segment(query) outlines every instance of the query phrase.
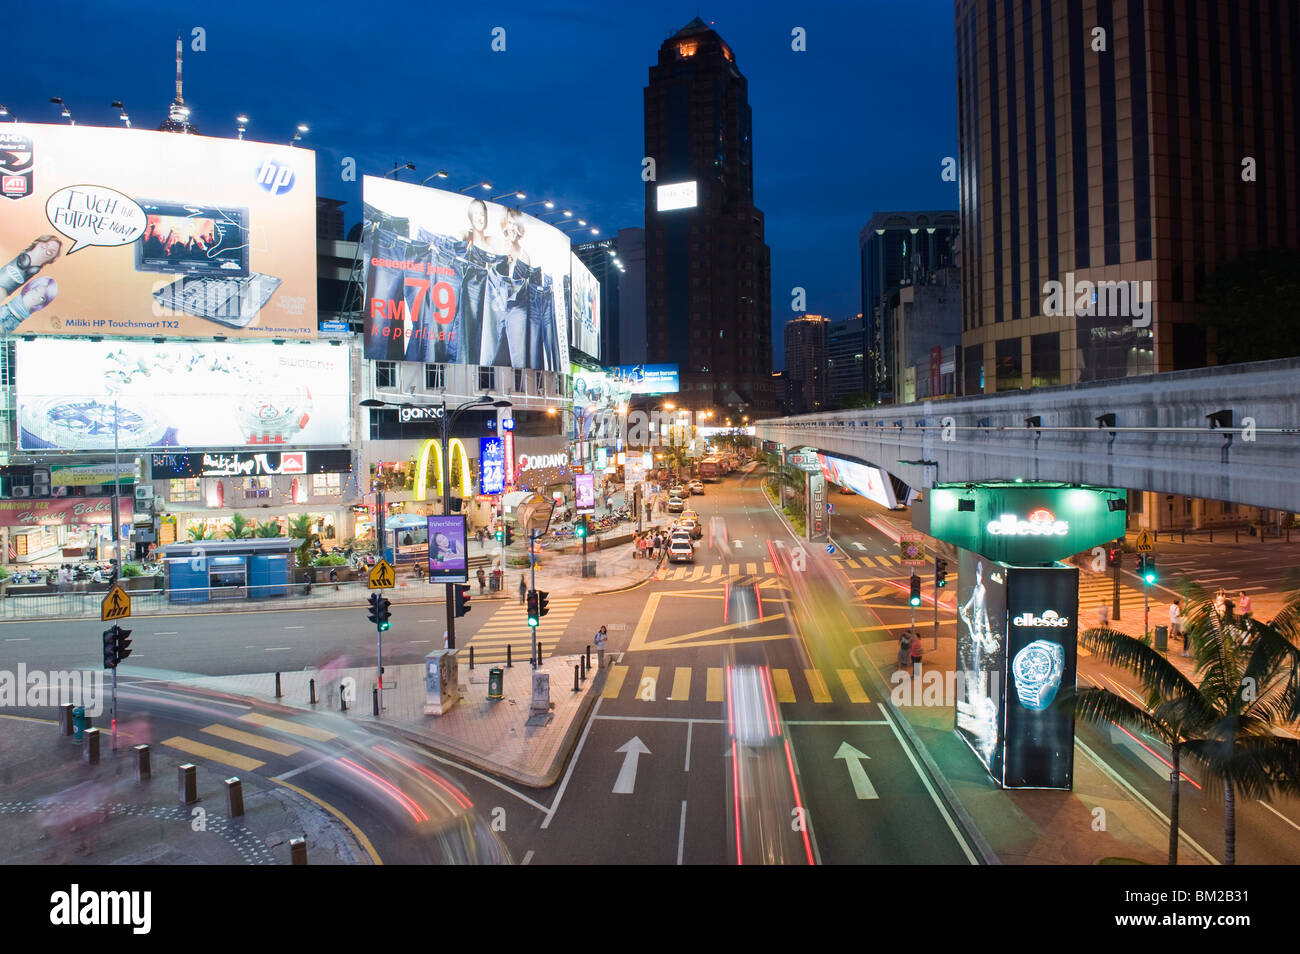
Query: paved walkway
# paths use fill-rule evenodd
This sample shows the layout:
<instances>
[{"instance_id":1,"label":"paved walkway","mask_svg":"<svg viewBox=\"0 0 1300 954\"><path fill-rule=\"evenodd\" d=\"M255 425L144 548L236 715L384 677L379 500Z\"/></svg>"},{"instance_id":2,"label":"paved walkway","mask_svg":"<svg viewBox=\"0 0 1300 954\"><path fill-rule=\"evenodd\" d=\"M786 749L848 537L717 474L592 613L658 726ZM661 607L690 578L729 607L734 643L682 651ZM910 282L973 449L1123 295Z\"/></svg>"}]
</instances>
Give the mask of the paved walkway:
<instances>
[{"instance_id":1,"label":"paved walkway","mask_svg":"<svg viewBox=\"0 0 1300 954\"><path fill-rule=\"evenodd\" d=\"M177 760L168 758L160 747L153 746L153 777L137 782L130 750L111 754L108 730L101 731L102 760L93 766L82 759L83 743L59 735L56 722L7 716L0 723L7 753L0 783L0 843L4 844L7 864L290 864L290 839L306 838L309 864L366 864L371 859L344 825L319 806L288 788L251 776L243 780L245 815L231 818L227 811L224 777L230 775L199 764L197 774L198 803L183 806L178 799Z\"/></svg>"}]
</instances>

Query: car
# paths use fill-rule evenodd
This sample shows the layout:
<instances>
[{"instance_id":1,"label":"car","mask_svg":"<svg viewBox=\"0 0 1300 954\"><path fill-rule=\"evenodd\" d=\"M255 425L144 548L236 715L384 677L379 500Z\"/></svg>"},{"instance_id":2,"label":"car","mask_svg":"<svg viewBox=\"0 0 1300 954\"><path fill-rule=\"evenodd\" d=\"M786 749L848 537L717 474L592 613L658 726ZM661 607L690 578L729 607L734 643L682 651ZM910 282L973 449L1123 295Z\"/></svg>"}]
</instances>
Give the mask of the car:
<instances>
[{"instance_id":1,"label":"car","mask_svg":"<svg viewBox=\"0 0 1300 954\"><path fill-rule=\"evenodd\" d=\"M681 537L674 537L670 542L668 549L668 562L694 562L694 547L689 540Z\"/></svg>"},{"instance_id":2,"label":"car","mask_svg":"<svg viewBox=\"0 0 1300 954\"><path fill-rule=\"evenodd\" d=\"M684 501L679 497L670 497L667 503L666 508L667 512L680 514L684 511L685 507Z\"/></svg>"},{"instance_id":3,"label":"car","mask_svg":"<svg viewBox=\"0 0 1300 954\"><path fill-rule=\"evenodd\" d=\"M685 509L681 515L680 520L693 520L699 523L700 519L699 513L691 509Z\"/></svg>"},{"instance_id":4,"label":"car","mask_svg":"<svg viewBox=\"0 0 1300 954\"><path fill-rule=\"evenodd\" d=\"M702 495L706 492L702 481L698 480L692 480L689 485L689 490L692 495Z\"/></svg>"},{"instance_id":5,"label":"car","mask_svg":"<svg viewBox=\"0 0 1300 954\"><path fill-rule=\"evenodd\" d=\"M701 538L703 533L702 528L698 520L692 519L684 519L678 521L674 530L685 530L691 538L696 539Z\"/></svg>"}]
</instances>

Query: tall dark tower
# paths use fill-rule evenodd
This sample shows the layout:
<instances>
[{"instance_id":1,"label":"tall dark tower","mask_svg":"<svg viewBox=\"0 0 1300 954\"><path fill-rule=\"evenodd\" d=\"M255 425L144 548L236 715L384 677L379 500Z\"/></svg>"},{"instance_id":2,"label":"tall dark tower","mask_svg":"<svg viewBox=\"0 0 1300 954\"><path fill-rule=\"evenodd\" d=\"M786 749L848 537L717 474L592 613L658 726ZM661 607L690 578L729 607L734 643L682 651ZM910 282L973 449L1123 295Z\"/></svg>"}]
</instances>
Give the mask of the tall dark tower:
<instances>
[{"instance_id":1,"label":"tall dark tower","mask_svg":"<svg viewBox=\"0 0 1300 954\"><path fill-rule=\"evenodd\" d=\"M770 275L762 212L754 206L750 107L746 79L738 70L733 52L716 32L697 17L663 44L644 91L645 155L655 161L656 180L646 183L645 228L647 359L650 363L677 363L681 373L680 407L761 416L776 413L771 380Z\"/></svg>"},{"instance_id":2,"label":"tall dark tower","mask_svg":"<svg viewBox=\"0 0 1300 954\"><path fill-rule=\"evenodd\" d=\"M184 103L182 91L182 37L178 32L176 44L176 66L175 99L169 108L168 118L159 126L159 131L187 134L198 134L198 129L189 122L190 110Z\"/></svg>"}]
</instances>

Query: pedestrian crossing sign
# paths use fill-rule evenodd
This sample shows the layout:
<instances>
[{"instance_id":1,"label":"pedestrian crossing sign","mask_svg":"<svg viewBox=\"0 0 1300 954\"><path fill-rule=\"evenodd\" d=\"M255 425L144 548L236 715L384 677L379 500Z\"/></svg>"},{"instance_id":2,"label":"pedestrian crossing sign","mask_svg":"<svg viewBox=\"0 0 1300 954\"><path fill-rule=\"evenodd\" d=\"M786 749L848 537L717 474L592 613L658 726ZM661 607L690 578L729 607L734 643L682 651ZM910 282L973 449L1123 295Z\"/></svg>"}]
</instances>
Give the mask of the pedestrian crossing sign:
<instances>
[{"instance_id":1,"label":"pedestrian crossing sign","mask_svg":"<svg viewBox=\"0 0 1300 954\"><path fill-rule=\"evenodd\" d=\"M1154 549L1154 545L1151 534L1148 530L1144 529L1139 532L1136 542L1136 549L1141 552L1149 552Z\"/></svg>"},{"instance_id":2,"label":"pedestrian crossing sign","mask_svg":"<svg viewBox=\"0 0 1300 954\"><path fill-rule=\"evenodd\" d=\"M386 560L380 559L369 572L368 581L370 589L383 588L391 588L394 584L394 575L392 567Z\"/></svg>"},{"instance_id":3,"label":"pedestrian crossing sign","mask_svg":"<svg viewBox=\"0 0 1300 954\"><path fill-rule=\"evenodd\" d=\"M101 603L101 620L106 621L124 618L131 616L131 601L129 596L120 585L115 584L107 593Z\"/></svg>"}]
</instances>

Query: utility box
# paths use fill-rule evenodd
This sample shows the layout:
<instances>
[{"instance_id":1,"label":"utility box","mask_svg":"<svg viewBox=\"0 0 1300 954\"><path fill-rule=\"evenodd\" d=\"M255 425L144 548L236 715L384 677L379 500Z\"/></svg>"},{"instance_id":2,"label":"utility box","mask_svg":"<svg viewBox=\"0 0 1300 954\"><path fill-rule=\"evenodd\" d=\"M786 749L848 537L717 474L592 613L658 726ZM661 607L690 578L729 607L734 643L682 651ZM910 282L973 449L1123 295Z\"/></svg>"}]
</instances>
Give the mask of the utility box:
<instances>
[{"instance_id":1,"label":"utility box","mask_svg":"<svg viewBox=\"0 0 1300 954\"><path fill-rule=\"evenodd\" d=\"M457 650L452 649L434 650L425 656L426 703L423 710L426 715L443 715L459 701Z\"/></svg>"}]
</instances>

